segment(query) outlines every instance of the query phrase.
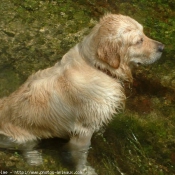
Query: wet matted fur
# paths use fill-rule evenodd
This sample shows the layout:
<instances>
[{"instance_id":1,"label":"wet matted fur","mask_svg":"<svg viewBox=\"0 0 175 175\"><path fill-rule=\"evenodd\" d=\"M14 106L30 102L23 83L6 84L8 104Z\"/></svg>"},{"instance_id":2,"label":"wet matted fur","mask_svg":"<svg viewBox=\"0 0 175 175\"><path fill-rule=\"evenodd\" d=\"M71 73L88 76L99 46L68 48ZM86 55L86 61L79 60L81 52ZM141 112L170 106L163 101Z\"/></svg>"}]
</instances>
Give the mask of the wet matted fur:
<instances>
[{"instance_id":1,"label":"wet matted fur","mask_svg":"<svg viewBox=\"0 0 175 175\"><path fill-rule=\"evenodd\" d=\"M147 37L143 32L143 27L133 19L127 16L112 14L108 14L101 18L99 22L83 40L65 54L62 59L52 67L37 72L29 77L25 83L16 91L7 97L0 100L0 134L7 136L12 141L16 143L26 143L26 142L44 138L57 137L70 139L70 143L76 147L84 148L90 144L91 137L94 132L99 130L99 128L111 121L112 117L123 109L125 100L126 99L122 85L122 81L127 81L132 82L132 77L130 65L134 63L135 65L144 64L151 64L161 57L164 45Z\"/></svg>"}]
</instances>

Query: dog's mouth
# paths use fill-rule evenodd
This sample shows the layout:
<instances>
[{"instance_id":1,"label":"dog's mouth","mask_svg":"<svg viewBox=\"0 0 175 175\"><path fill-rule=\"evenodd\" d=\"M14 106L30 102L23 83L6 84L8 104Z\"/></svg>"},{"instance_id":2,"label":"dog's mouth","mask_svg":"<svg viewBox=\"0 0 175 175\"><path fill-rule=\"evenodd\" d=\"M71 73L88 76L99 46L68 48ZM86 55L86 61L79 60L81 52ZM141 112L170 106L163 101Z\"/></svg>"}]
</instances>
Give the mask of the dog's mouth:
<instances>
[{"instance_id":1,"label":"dog's mouth","mask_svg":"<svg viewBox=\"0 0 175 175\"><path fill-rule=\"evenodd\" d=\"M159 60L162 54L162 52L157 52L157 53L153 55L149 58L146 58L146 56L143 60L137 59L138 60L133 60L129 63L133 66L138 67L144 65L148 65L152 64L158 60Z\"/></svg>"}]
</instances>

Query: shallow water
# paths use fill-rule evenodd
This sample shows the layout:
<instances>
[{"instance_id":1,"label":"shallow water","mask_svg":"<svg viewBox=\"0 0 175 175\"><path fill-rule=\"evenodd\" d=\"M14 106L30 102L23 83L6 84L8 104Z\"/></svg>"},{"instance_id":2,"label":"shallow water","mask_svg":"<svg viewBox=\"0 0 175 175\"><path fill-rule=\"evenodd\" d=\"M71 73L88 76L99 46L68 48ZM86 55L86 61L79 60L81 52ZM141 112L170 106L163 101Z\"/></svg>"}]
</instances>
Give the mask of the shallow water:
<instances>
[{"instance_id":1,"label":"shallow water","mask_svg":"<svg viewBox=\"0 0 175 175\"><path fill-rule=\"evenodd\" d=\"M38 70L52 65L61 58L63 54L83 37L94 25L100 16L107 12L120 13L131 16L141 23L145 28L145 33L149 36L165 44L165 50L160 60L154 64L149 66L139 68L134 74L135 79L134 84L126 89L128 97L125 112L117 116L105 130L94 135L92 139L92 145L89 151L88 157L89 167L95 169L96 173L100 175L120 175L124 174L129 175L166 175L171 175L175 174L175 101L175 46L174 42L175 36L175 2L171 0L166 1L162 0L157 1L133 0L118 1L110 0L98 1L94 0L84 1L80 0L74 1L55 0L49 1L42 1L26 0L22 2L19 0L2 0L0 7L0 96L8 95L16 89L24 82L29 75ZM27 153L33 159L42 155L43 166L29 165L26 161L26 159L22 152L15 148L9 150L5 149L0 149L0 174L6 174L6 170L10 174L25 174L37 173L44 174L78 173L73 171L72 164L69 160L69 152L62 151L66 141L58 139L49 139L41 142L36 148L37 152ZM82 157L86 155L86 151L81 153Z\"/></svg>"}]
</instances>

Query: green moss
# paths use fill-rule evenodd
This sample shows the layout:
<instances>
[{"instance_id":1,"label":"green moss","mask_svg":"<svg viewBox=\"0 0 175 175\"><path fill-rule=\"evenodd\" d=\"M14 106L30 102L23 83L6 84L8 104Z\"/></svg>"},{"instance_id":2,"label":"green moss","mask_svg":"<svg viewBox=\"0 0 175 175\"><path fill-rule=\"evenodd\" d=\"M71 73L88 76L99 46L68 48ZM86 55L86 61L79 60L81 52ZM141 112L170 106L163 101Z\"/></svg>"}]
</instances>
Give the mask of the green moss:
<instances>
[{"instance_id":1,"label":"green moss","mask_svg":"<svg viewBox=\"0 0 175 175\"><path fill-rule=\"evenodd\" d=\"M154 65L139 68L135 73L135 77L136 83L126 106L126 110L124 114L118 115L108 128L104 134L99 134L93 137L92 143L93 147L90 151L89 157L89 161L99 174L108 174L113 175L125 173L129 175L155 175L166 175L175 174L175 148L174 150L175 139L174 135L175 131L175 92L174 94L175 83L174 79L175 75L174 68L175 56L174 52L175 44L174 40L175 36L175 11L174 13L175 4L174 0L152 0L148 1L144 0L136 0L124 1L120 0L112 1L101 0L103 1L91 0L86 1L80 0L73 1L69 0L1 0L0 11L0 67L1 71L0 76L0 96L7 95L19 87L29 75L38 70L51 66L58 60L73 46L83 38L94 25L94 21L106 12L120 13L131 16L141 23L144 27L145 33L152 38L160 41L165 44L165 51L161 59ZM67 169L61 164L59 153L55 151L57 147L56 145L54 151L43 149L44 165L32 168L35 170L62 170ZM0 164L8 168L22 170L31 170L31 167L26 164L20 156L13 163L14 159L9 161L10 156L14 157L14 153L8 152L0 152L1 157Z\"/></svg>"},{"instance_id":2,"label":"green moss","mask_svg":"<svg viewBox=\"0 0 175 175\"><path fill-rule=\"evenodd\" d=\"M14 70L9 67L7 67L3 69L0 73L0 97L6 96L7 95L17 89L22 82L21 78L20 78L19 74L15 73Z\"/></svg>"}]
</instances>

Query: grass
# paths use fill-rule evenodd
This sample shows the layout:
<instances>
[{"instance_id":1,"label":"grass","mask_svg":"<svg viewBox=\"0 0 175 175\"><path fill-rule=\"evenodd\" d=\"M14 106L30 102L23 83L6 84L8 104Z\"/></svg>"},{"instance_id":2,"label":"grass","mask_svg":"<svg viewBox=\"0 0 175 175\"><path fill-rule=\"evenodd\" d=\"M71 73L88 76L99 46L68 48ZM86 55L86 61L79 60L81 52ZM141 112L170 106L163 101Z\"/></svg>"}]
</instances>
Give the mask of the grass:
<instances>
[{"instance_id":1,"label":"grass","mask_svg":"<svg viewBox=\"0 0 175 175\"><path fill-rule=\"evenodd\" d=\"M127 1L115 0L103 1L91 0L86 1L78 0L74 1L70 0L53 0L43 1L27 0L23 1L19 0L2 0L0 8L0 33L1 41L0 46L1 52L0 67L1 71L0 76L0 95L4 96L15 90L29 75L38 70L52 65L58 60L87 33L97 19L106 12L121 13L133 17L143 25L147 35L165 44L165 51L160 61L153 65L139 68L134 74L135 80L130 97L127 101L126 110L123 114L116 116L112 123L108 126L106 131L99 133L93 137L92 144L88 159L91 165L95 168L99 175L103 174L118 175L171 175L175 174L175 135L175 85L174 81L175 73L175 57L174 52L175 45L174 41L175 35L175 11L174 13L175 3L173 0L153 0L149 1L143 0L133 0ZM43 149L44 155L44 166L32 168L38 170L55 170L66 169L60 162L59 154L55 151L47 150ZM26 165L20 156L16 156L15 163L9 157L14 157L14 153L0 151L1 159L0 166L9 169L31 170L30 166Z\"/></svg>"}]
</instances>

